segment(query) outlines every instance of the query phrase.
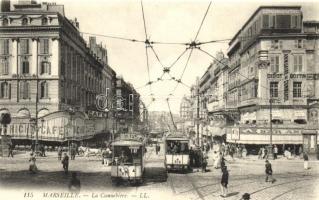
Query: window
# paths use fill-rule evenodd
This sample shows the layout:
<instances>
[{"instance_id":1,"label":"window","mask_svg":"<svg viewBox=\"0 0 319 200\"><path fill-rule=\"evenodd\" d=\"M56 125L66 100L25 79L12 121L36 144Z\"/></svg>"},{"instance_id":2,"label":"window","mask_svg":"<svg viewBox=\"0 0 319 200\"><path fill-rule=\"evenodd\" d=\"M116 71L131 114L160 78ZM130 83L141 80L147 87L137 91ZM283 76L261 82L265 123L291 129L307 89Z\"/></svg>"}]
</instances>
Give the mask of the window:
<instances>
[{"instance_id":1,"label":"window","mask_svg":"<svg viewBox=\"0 0 319 200\"><path fill-rule=\"evenodd\" d=\"M269 15L263 15L263 28L269 28Z\"/></svg>"},{"instance_id":2,"label":"window","mask_svg":"<svg viewBox=\"0 0 319 200\"><path fill-rule=\"evenodd\" d=\"M286 29L291 27L291 15L277 15L276 18L276 28L279 28Z\"/></svg>"},{"instance_id":3,"label":"window","mask_svg":"<svg viewBox=\"0 0 319 200\"><path fill-rule=\"evenodd\" d=\"M2 82L0 85L0 98L10 98L10 84L9 84L6 82Z\"/></svg>"},{"instance_id":4,"label":"window","mask_svg":"<svg viewBox=\"0 0 319 200\"><path fill-rule=\"evenodd\" d=\"M9 53L9 40L7 39L1 39L0 42L0 54L3 55L8 55Z\"/></svg>"},{"instance_id":5,"label":"window","mask_svg":"<svg viewBox=\"0 0 319 200\"><path fill-rule=\"evenodd\" d=\"M291 18L291 28L297 28L298 26L299 17L296 15L292 15Z\"/></svg>"},{"instance_id":6,"label":"window","mask_svg":"<svg viewBox=\"0 0 319 200\"><path fill-rule=\"evenodd\" d=\"M28 54L29 52L29 40L27 39L21 39L20 42L20 54Z\"/></svg>"},{"instance_id":7,"label":"window","mask_svg":"<svg viewBox=\"0 0 319 200\"><path fill-rule=\"evenodd\" d=\"M39 44L40 48L40 54L49 54L49 39L40 39L40 46Z\"/></svg>"},{"instance_id":8,"label":"window","mask_svg":"<svg viewBox=\"0 0 319 200\"><path fill-rule=\"evenodd\" d=\"M274 15L270 16L269 25L270 28L275 28L276 24L276 17L277 16Z\"/></svg>"},{"instance_id":9,"label":"window","mask_svg":"<svg viewBox=\"0 0 319 200\"><path fill-rule=\"evenodd\" d=\"M42 20L42 25L48 25L48 19L45 17L43 17Z\"/></svg>"},{"instance_id":10,"label":"window","mask_svg":"<svg viewBox=\"0 0 319 200\"><path fill-rule=\"evenodd\" d=\"M278 98L278 82L270 82L270 98Z\"/></svg>"},{"instance_id":11,"label":"window","mask_svg":"<svg viewBox=\"0 0 319 200\"><path fill-rule=\"evenodd\" d=\"M48 74L52 73L50 72L51 70L51 66L49 62L45 61L44 60L41 64L41 74Z\"/></svg>"},{"instance_id":12,"label":"window","mask_svg":"<svg viewBox=\"0 0 319 200\"><path fill-rule=\"evenodd\" d=\"M278 73L279 71L279 56L277 55L275 56L271 56L270 59L270 68L272 73Z\"/></svg>"},{"instance_id":13,"label":"window","mask_svg":"<svg viewBox=\"0 0 319 200\"><path fill-rule=\"evenodd\" d=\"M298 98L302 97L301 92L301 88L302 82L293 82L293 96L294 98Z\"/></svg>"},{"instance_id":14,"label":"window","mask_svg":"<svg viewBox=\"0 0 319 200\"><path fill-rule=\"evenodd\" d=\"M4 26L8 26L9 22L10 21L6 18L4 18L2 24Z\"/></svg>"},{"instance_id":15,"label":"window","mask_svg":"<svg viewBox=\"0 0 319 200\"><path fill-rule=\"evenodd\" d=\"M9 63L7 59L3 59L1 60L0 61L0 75L8 75L9 73Z\"/></svg>"},{"instance_id":16,"label":"window","mask_svg":"<svg viewBox=\"0 0 319 200\"><path fill-rule=\"evenodd\" d=\"M40 98L48 98L48 83L45 81L41 83L40 86Z\"/></svg>"},{"instance_id":17,"label":"window","mask_svg":"<svg viewBox=\"0 0 319 200\"><path fill-rule=\"evenodd\" d=\"M28 25L28 19L27 18L23 18L22 21L22 25L24 26Z\"/></svg>"},{"instance_id":18,"label":"window","mask_svg":"<svg viewBox=\"0 0 319 200\"><path fill-rule=\"evenodd\" d=\"M29 61L22 61L22 74L29 74Z\"/></svg>"},{"instance_id":19,"label":"window","mask_svg":"<svg viewBox=\"0 0 319 200\"><path fill-rule=\"evenodd\" d=\"M21 82L20 83L20 98L23 99L29 99L29 83L27 81L23 81Z\"/></svg>"},{"instance_id":20,"label":"window","mask_svg":"<svg viewBox=\"0 0 319 200\"><path fill-rule=\"evenodd\" d=\"M303 48L303 41L301 40L295 40L294 42L294 46L296 49L301 48Z\"/></svg>"},{"instance_id":21,"label":"window","mask_svg":"<svg viewBox=\"0 0 319 200\"><path fill-rule=\"evenodd\" d=\"M303 68L303 59L302 55L294 55L294 72L302 72Z\"/></svg>"}]
</instances>

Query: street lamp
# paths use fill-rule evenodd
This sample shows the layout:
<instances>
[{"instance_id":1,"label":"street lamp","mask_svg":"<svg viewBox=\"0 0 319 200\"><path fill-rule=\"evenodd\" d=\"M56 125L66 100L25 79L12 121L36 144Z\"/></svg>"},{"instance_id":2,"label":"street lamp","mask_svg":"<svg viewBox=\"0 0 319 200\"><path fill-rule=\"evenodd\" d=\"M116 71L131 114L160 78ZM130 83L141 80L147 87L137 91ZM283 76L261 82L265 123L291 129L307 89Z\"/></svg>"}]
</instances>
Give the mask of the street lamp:
<instances>
[{"instance_id":1,"label":"street lamp","mask_svg":"<svg viewBox=\"0 0 319 200\"><path fill-rule=\"evenodd\" d=\"M268 150L268 159L274 159L273 153L272 142L272 131L273 133L272 128L272 107L273 99L269 99L269 103L270 109L269 107L270 113L270 123L269 121L270 125L270 138Z\"/></svg>"},{"instance_id":2,"label":"street lamp","mask_svg":"<svg viewBox=\"0 0 319 200\"><path fill-rule=\"evenodd\" d=\"M73 116L75 113L75 109L71 107L66 111L69 113L70 117L70 121L69 121L68 125L72 131L72 142L74 139L74 131L73 120ZM70 137L68 134L68 146L69 156L71 152L70 145Z\"/></svg>"},{"instance_id":3,"label":"street lamp","mask_svg":"<svg viewBox=\"0 0 319 200\"><path fill-rule=\"evenodd\" d=\"M35 145L34 150L36 153L37 155L38 149L38 124L37 120L39 119L36 118L30 118L30 124L32 124L34 128L36 134L35 138L36 136L35 141ZM33 141L33 136L32 139Z\"/></svg>"}]
</instances>

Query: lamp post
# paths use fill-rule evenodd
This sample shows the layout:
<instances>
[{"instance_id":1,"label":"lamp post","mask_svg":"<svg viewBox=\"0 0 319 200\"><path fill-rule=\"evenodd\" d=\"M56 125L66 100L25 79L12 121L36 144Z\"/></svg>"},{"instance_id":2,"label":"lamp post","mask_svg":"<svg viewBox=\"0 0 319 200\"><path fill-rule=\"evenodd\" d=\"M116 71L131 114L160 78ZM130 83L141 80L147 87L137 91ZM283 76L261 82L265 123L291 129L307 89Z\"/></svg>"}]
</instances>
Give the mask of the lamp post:
<instances>
[{"instance_id":1,"label":"lamp post","mask_svg":"<svg viewBox=\"0 0 319 200\"><path fill-rule=\"evenodd\" d=\"M272 131L273 133L272 128L272 107L273 99L270 99L269 101L270 119L270 138L268 150L268 159L274 159L273 153L272 142Z\"/></svg>"},{"instance_id":2,"label":"lamp post","mask_svg":"<svg viewBox=\"0 0 319 200\"><path fill-rule=\"evenodd\" d=\"M70 120L68 124L70 128L72 131L72 142L74 139L74 131L73 120L73 116L75 113L75 109L71 107L66 111L68 112L70 116ZM70 141L70 135L68 135L68 148L69 156L71 152Z\"/></svg>"}]
</instances>

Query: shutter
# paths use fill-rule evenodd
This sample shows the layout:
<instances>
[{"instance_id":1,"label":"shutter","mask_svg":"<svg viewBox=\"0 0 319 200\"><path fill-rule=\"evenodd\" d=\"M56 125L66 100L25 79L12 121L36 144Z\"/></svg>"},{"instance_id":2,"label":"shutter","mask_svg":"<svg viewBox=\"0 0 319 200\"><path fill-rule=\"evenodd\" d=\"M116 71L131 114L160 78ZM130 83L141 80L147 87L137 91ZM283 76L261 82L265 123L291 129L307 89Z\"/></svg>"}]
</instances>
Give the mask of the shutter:
<instances>
[{"instance_id":1,"label":"shutter","mask_svg":"<svg viewBox=\"0 0 319 200\"><path fill-rule=\"evenodd\" d=\"M2 94L4 93L3 88L3 82L1 82L0 85L0 98L3 98L4 95Z\"/></svg>"},{"instance_id":2,"label":"shutter","mask_svg":"<svg viewBox=\"0 0 319 200\"><path fill-rule=\"evenodd\" d=\"M19 81L19 98L22 99L23 99L24 83L22 80L20 83Z\"/></svg>"},{"instance_id":3,"label":"shutter","mask_svg":"<svg viewBox=\"0 0 319 200\"><path fill-rule=\"evenodd\" d=\"M11 99L11 84L8 84L8 98Z\"/></svg>"},{"instance_id":4,"label":"shutter","mask_svg":"<svg viewBox=\"0 0 319 200\"><path fill-rule=\"evenodd\" d=\"M302 64L303 60L302 58L303 58L301 54L299 57L299 64L298 62L299 66L299 72L303 72L302 71L303 62Z\"/></svg>"},{"instance_id":5,"label":"shutter","mask_svg":"<svg viewBox=\"0 0 319 200\"><path fill-rule=\"evenodd\" d=\"M45 84L45 97L48 98L49 96L49 92L48 94L49 89L48 85L50 84L47 82Z\"/></svg>"},{"instance_id":6,"label":"shutter","mask_svg":"<svg viewBox=\"0 0 319 200\"><path fill-rule=\"evenodd\" d=\"M48 62L48 74L51 75L51 64L52 63Z\"/></svg>"}]
</instances>

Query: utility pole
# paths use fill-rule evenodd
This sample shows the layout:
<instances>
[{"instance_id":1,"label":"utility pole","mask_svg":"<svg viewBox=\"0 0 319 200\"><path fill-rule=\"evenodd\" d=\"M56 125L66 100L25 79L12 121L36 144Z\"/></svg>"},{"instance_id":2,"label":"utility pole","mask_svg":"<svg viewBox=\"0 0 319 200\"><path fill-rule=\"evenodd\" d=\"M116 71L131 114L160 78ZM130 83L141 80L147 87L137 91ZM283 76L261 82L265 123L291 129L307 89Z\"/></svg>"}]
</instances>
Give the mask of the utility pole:
<instances>
[{"instance_id":1,"label":"utility pole","mask_svg":"<svg viewBox=\"0 0 319 200\"><path fill-rule=\"evenodd\" d=\"M272 107L273 99L270 98L269 103L270 109L269 107L270 111L270 138L268 152L268 159L272 159L274 158L273 155L272 140L272 131L273 133L272 128Z\"/></svg>"},{"instance_id":2,"label":"utility pole","mask_svg":"<svg viewBox=\"0 0 319 200\"><path fill-rule=\"evenodd\" d=\"M197 121L196 119L197 125L196 123L197 127L197 143L198 147L200 145L199 138L199 127L200 113L200 109L199 105L200 103L199 88L199 84L197 81L197 90L196 88L197 92L196 91L197 95Z\"/></svg>"}]
</instances>

